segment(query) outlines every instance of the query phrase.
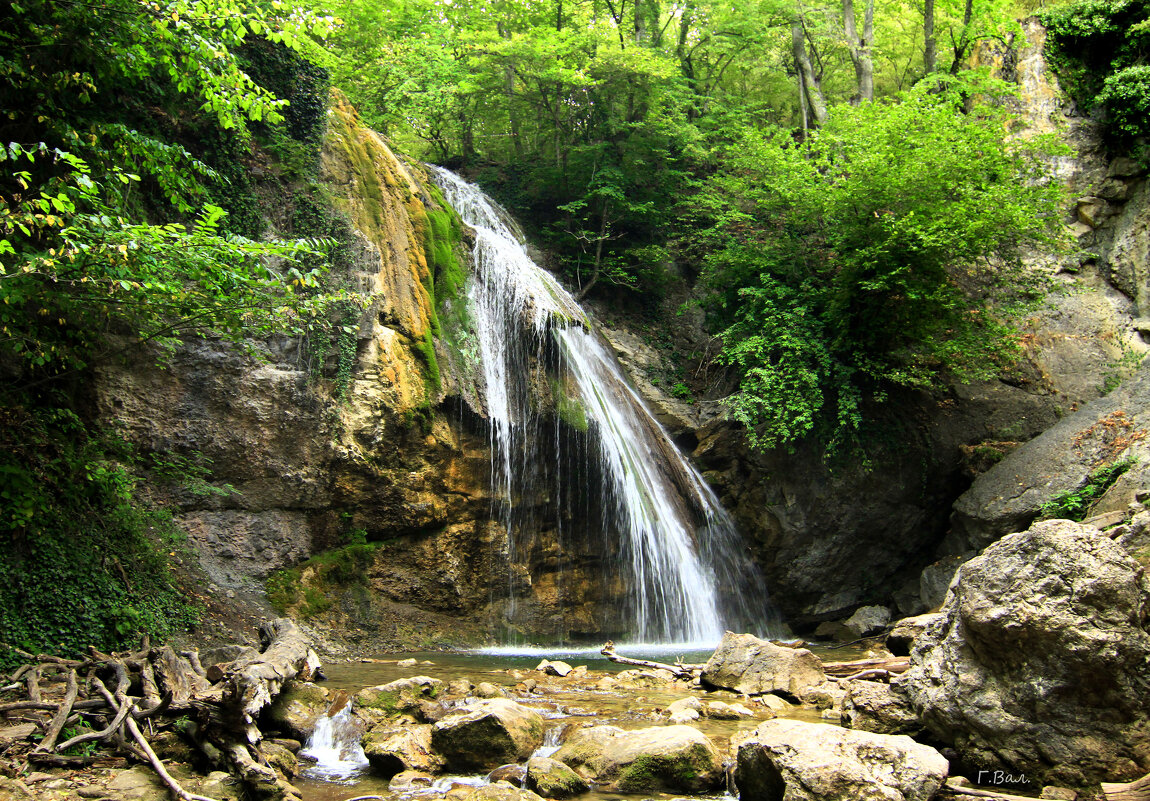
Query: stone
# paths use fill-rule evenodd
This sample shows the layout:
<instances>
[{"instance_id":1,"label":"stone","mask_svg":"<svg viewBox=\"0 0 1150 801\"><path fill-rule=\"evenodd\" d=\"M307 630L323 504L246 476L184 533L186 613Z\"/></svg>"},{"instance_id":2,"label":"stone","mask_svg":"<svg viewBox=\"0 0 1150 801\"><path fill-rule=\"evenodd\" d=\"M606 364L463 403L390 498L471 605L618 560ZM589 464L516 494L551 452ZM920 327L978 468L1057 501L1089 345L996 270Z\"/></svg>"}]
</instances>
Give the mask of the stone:
<instances>
[{"instance_id":1,"label":"stone","mask_svg":"<svg viewBox=\"0 0 1150 801\"><path fill-rule=\"evenodd\" d=\"M692 723L694 721L699 720L701 716L700 712L694 709L682 709L669 714L668 721L674 725L684 725Z\"/></svg>"},{"instance_id":2,"label":"stone","mask_svg":"<svg viewBox=\"0 0 1150 801\"><path fill-rule=\"evenodd\" d=\"M1077 801L1079 795L1074 789L1055 786L1044 786L1039 796L1040 799L1051 799L1054 801Z\"/></svg>"},{"instance_id":3,"label":"stone","mask_svg":"<svg viewBox=\"0 0 1150 801\"><path fill-rule=\"evenodd\" d=\"M567 765L560 761L545 757L533 757L527 761L525 786L544 798L557 799L564 799L587 792L590 788L589 784Z\"/></svg>"},{"instance_id":4,"label":"stone","mask_svg":"<svg viewBox=\"0 0 1150 801\"><path fill-rule=\"evenodd\" d=\"M764 707L775 713L788 712L793 706L785 700L773 694L766 694L758 698L759 703Z\"/></svg>"},{"instance_id":5,"label":"stone","mask_svg":"<svg viewBox=\"0 0 1150 801\"><path fill-rule=\"evenodd\" d=\"M844 628L852 635L854 640L880 633L891 622L891 613L889 609L882 606L864 606L855 611L843 624Z\"/></svg>"},{"instance_id":6,"label":"stone","mask_svg":"<svg viewBox=\"0 0 1150 801\"><path fill-rule=\"evenodd\" d=\"M738 703L730 704L720 701L712 701L707 703L704 709L704 714L711 719L729 720L748 719L756 716L750 709L743 705Z\"/></svg>"},{"instance_id":7,"label":"stone","mask_svg":"<svg viewBox=\"0 0 1150 801\"><path fill-rule=\"evenodd\" d=\"M1133 780L1150 770L1144 721L1150 716L1150 696L1143 690L1150 682L1150 634L1146 627L1146 610L1150 608L1150 586L1140 566L1118 545L1089 527L1061 519L1035 523L1028 531L1006 536L960 568L939 619L918 636L909 669L898 682L934 738L953 747L972 768L1025 776L1026 782L1083 786L1101 781Z\"/></svg>"},{"instance_id":8,"label":"stone","mask_svg":"<svg viewBox=\"0 0 1150 801\"><path fill-rule=\"evenodd\" d=\"M880 682L860 680L844 682L846 691L841 704L843 726L857 730L883 734L899 734L916 735L923 729L922 723L907 699L895 686Z\"/></svg>"},{"instance_id":9,"label":"stone","mask_svg":"<svg viewBox=\"0 0 1150 801\"><path fill-rule=\"evenodd\" d=\"M466 696L472 692L474 686L470 680L466 678L461 678L449 682L447 686L447 694L455 697Z\"/></svg>"},{"instance_id":10,"label":"stone","mask_svg":"<svg viewBox=\"0 0 1150 801\"><path fill-rule=\"evenodd\" d=\"M683 724L625 731L611 726L598 726L576 730L554 755L554 759L567 764L583 777L595 783L601 791L629 793L704 793L720 787L725 779L721 757L709 739L695 728Z\"/></svg>"},{"instance_id":11,"label":"stone","mask_svg":"<svg viewBox=\"0 0 1150 801\"><path fill-rule=\"evenodd\" d=\"M487 781L491 783L504 781L518 787L523 787L526 779L527 769L524 765L514 764L507 764L496 768L487 775Z\"/></svg>"},{"instance_id":12,"label":"stone","mask_svg":"<svg viewBox=\"0 0 1150 801\"><path fill-rule=\"evenodd\" d=\"M753 695L775 692L782 692L798 697L804 689L826 681L821 660L808 650L778 646L749 634L737 634L726 632L716 650L704 666L701 677L704 683L740 693Z\"/></svg>"},{"instance_id":13,"label":"stone","mask_svg":"<svg viewBox=\"0 0 1150 801\"><path fill-rule=\"evenodd\" d=\"M507 697L508 695L503 689L489 682L481 682L475 688L475 695L480 698L485 699Z\"/></svg>"},{"instance_id":14,"label":"stone","mask_svg":"<svg viewBox=\"0 0 1150 801\"><path fill-rule=\"evenodd\" d=\"M26 723L0 728L0 745L7 745L18 740L24 740L39 729L34 723Z\"/></svg>"},{"instance_id":15,"label":"stone","mask_svg":"<svg viewBox=\"0 0 1150 801\"><path fill-rule=\"evenodd\" d=\"M387 778L406 771L415 771L423 773L437 773L444 768L444 759L432 749L432 724L394 726L368 732L362 739L362 747L367 758L376 772Z\"/></svg>"},{"instance_id":16,"label":"stone","mask_svg":"<svg viewBox=\"0 0 1150 801\"><path fill-rule=\"evenodd\" d=\"M490 770L502 764L519 761L526 758L543 743L543 719L537 712L508 699L493 699L481 701L450 714L434 725L432 732L432 747L444 757L451 770Z\"/></svg>"},{"instance_id":17,"label":"stone","mask_svg":"<svg viewBox=\"0 0 1150 801\"><path fill-rule=\"evenodd\" d=\"M541 797L533 791L515 787L509 783L497 782L497 783L478 786L460 784L452 788L445 796L446 801L541 801Z\"/></svg>"},{"instance_id":18,"label":"stone","mask_svg":"<svg viewBox=\"0 0 1150 801\"><path fill-rule=\"evenodd\" d=\"M389 782L388 789L394 792L407 792L431 787L435 781L435 777L429 774L418 771L408 770L394 775Z\"/></svg>"},{"instance_id":19,"label":"stone","mask_svg":"<svg viewBox=\"0 0 1150 801\"><path fill-rule=\"evenodd\" d=\"M201 782L198 794L220 801L241 801L246 798L243 786L236 778L223 771L212 771Z\"/></svg>"},{"instance_id":20,"label":"stone","mask_svg":"<svg viewBox=\"0 0 1150 801\"><path fill-rule=\"evenodd\" d=\"M920 598L923 606L930 610L937 610L943 602L952 580L959 567L970 558L975 555L973 551L969 551L962 554L946 556L939 560L925 567L920 574Z\"/></svg>"},{"instance_id":21,"label":"stone","mask_svg":"<svg viewBox=\"0 0 1150 801\"><path fill-rule=\"evenodd\" d=\"M257 747L259 752L268 765L280 771L289 780L299 772L299 763L294 753L286 747L271 740L262 740Z\"/></svg>"},{"instance_id":22,"label":"stone","mask_svg":"<svg viewBox=\"0 0 1150 801\"><path fill-rule=\"evenodd\" d=\"M811 705L820 710L833 709L840 709L846 691L841 683L826 681L820 684L810 686L804 689L799 698L802 703Z\"/></svg>"},{"instance_id":23,"label":"stone","mask_svg":"<svg viewBox=\"0 0 1150 801\"><path fill-rule=\"evenodd\" d=\"M776 720L764 723L738 742L734 779L741 801L929 801L944 783L948 771L948 761L934 749L915 742L909 737L876 734L793 720Z\"/></svg>"},{"instance_id":24,"label":"stone","mask_svg":"<svg viewBox=\"0 0 1150 801\"><path fill-rule=\"evenodd\" d=\"M77 787L75 791L77 796L81 798L96 799L108 797L109 793L105 788L93 785Z\"/></svg>"},{"instance_id":25,"label":"stone","mask_svg":"<svg viewBox=\"0 0 1150 801\"><path fill-rule=\"evenodd\" d=\"M387 684L362 689L353 696L353 708L360 710L376 710L387 715L410 714L418 720L427 720L424 707L427 703L439 695L443 684L441 680L424 676L415 676L396 680Z\"/></svg>"},{"instance_id":26,"label":"stone","mask_svg":"<svg viewBox=\"0 0 1150 801\"><path fill-rule=\"evenodd\" d=\"M701 712L703 708L702 702L695 696L689 696L677 700L669 704L666 711L670 714L674 714L683 711L690 711Z\"/></svg>"},{"instance_id":27,"label":"stone","mask_svg":"<svg viewBox=\"0 0 1150 801\"><path fill-rule=\"evenodd\" d=\"M326 712L330 699L330 692L325 688L310 682L289 681L264 713L274 727L300 741L306 741L312 732L318 718Z\"/></svg>"},{"instance_id":28,"label":"stone","mask_svg":"<svg viewBox=\"0 0 1150 801\"><path fill-rule=\"evenodd\" d=\"M397 661L396 666L400 668L405 668L414 667L418 665L418 661L414 658L410 658Z\"/></svg>"},{"instance_id":29,"label":"stone","mask_svg":"<svg viewBox=\"0 0 1150 801\"><path fill-rule=\"evenodd\" d=\"M542 660L539 665L534 669L548 675L553 675L561 677L566 677L572 672L573 668L568 664L561 661L556 661Z\"/></svg>"},{"instance_id":30,"label":"stone","mask_svg":"<svg viewBox=\"0 0 1150 801\"><path fill-rule=\"evenodd\" d=\"M1092 228L1098 228L1104 220L1110 208L1108 203L1100 197L1088 196L1078 198L1076 202L1076 212L1078 221Z\"/></svg>"},{"instance_id":31,"label":"stone","mask_svg":"<svg viewBox=\"0 0 1150 801\"><path fill-rule=\"evenodd\" d=\"M939 613L927 613L927 614L904 618L896 622L886 637L884 645L894 656L909 656L914 642L921 633L932 623L939 619Z\"/></svg>"},{"instance_id":32,"label":"stone","mask_svg":"<svg viewBox=\"0 0 1150 801\"><path fill-rule=\"evenodd\" d=\"M118 773L106 785L112 795L121 801L165 801L168 797L168 789L164 782L150 767L138 766Z\"/></svg>"}]
</instances>

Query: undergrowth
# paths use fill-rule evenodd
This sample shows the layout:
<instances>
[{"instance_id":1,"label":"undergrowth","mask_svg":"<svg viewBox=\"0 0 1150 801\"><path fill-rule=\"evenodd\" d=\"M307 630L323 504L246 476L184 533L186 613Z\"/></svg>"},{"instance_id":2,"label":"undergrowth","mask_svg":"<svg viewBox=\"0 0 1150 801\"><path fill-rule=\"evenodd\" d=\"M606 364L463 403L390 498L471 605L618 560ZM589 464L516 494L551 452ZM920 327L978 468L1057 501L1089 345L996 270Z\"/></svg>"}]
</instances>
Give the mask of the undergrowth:
<instances>
[{"instance_id":1,"label":"undergrowth","mask_svg":"<svg viewBox=\"0 0 1150 801\"><path fill-rule=\"evenodd\" d=\"M1084 485L1080 488L1059 494L1049 500L1040 507L1039 519L1066 519L1080 522L1088 517L1092 507L1119 478L1133 466L1135 461L1132 457L1096 469L1090 473Z\"/></svg>"}]
</instances>

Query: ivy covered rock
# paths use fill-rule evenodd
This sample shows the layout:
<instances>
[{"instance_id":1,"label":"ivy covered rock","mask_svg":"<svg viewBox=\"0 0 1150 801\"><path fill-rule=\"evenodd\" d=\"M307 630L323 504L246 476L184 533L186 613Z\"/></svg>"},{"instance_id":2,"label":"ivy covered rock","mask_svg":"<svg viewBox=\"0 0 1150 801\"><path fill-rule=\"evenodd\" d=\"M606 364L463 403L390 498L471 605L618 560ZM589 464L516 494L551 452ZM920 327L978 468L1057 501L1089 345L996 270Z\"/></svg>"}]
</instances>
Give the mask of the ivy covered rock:
<instances>
[{"instance_id":1,"label":"ivy covered rock","mask_svg":"<svg viewBox=\"0 0 1150 801\"><path fill-rule=\"evenodd\" d=\"M564 763L603 790L630 793L666 792L671 793L704 793L720 787L725 779L721 757L712 742L697 729L686 725L673 725L627 731L611 726L597 726L577 731L554 755L554 759Z\"/></svg>"},{"instance_id":2,"label":"ivy covered rock","mask_svg":"<svg viewBox=\"0 0 1150 801\"><path fill-rule=\"evenodd\" d=\"M1140 777L1150 769L1146 724L1150 714L1150 631L1147 627L1150 587L1142 569L1122 547L1092 528L1061 519L1037 523L1027 531L1005 537L961 567L940 615L916 640L909 670L900 678L901 687L935 739L952 745L974 769L1001 770L1035 784L1082 785Z\"/></svg>"},{"instance_id":3,"label":"ivy covered rock","mask_svg":"<svg viewBox=\"0 0 1150 801\"><path fill-rule=\"evenodd\" d=\"M444 756L449 769L463 771L490 770L500 765L525 759L543 743L543 719L537 712L508 699L492 699L478 702L446 717L434 725L432 732L432 747Z\"/></svg>"}]
</instances>

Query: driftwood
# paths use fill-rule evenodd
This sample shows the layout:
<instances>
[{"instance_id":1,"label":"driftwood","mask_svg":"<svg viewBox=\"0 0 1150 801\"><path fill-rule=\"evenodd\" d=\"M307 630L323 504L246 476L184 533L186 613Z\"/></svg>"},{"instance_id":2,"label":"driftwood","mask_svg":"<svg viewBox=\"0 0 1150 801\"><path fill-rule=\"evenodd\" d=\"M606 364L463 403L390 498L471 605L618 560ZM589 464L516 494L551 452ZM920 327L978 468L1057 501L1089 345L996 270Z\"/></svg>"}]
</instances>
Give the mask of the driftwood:
<instances>
[{"instance_id":1,"label":"driftwood","mask_svg":"<svg viewBox=\"0 0 1150 801\"><path fill-rule=\"evenodd\" d=\"M613 641L607 641L599 652L610 661L620 664L669 671L679 678L691 679L700 676L703 668L702 664L689 664L677 663L673 664L663 663L647 660L635 659L621 656L616 653Z\"/></svg>"},{"instance_id":2,"label":"driftwood","mask_svg":"<svg viewBox=\"0 0 1150 801\"><path fill-rule=\"evenodd\" d=\"M1101 787L1105 801L1150 801L1150 774L1131 782L1123 783L1102 783Z\"/></svg>"},{"instance_id":3,"label":"driftwood","mask_svg":"<svg viewBox=\"0 0 1150 801\"><path fill-rule=\"evenodd\" d=\"M262 654L254 651L238 662L204 669L195 651L177 652L170 647L152 648L146 640L139 652L107 655L91 647L84 661L17 652L32 661L7 678L3 693L23 692L25 697L0 703L0 763L22 771L31 763L38 766L81 767L114 759L115 752L149 764L179 801L213 801L186 791L166 769L152 747L145 731L170 728L178 718L187 721L183 727L203 752L242 779L257 796L274 786L286 800L300 797L282 774L268 766L255 748L262 738L255 719L291 678L311 679L320 663L303 633L290 620L280 619L261 626ZM86 720L92 729L58 742L66 727ZM102 750L81 756L60 753L79 745L95 743ZM40 733L44 734L37 745L30 739Z\"/></svg>"},{"instance_id":4,"label":"driftwood","mask_svg":"<svg viewBox=\"0 0 1150 801\"><path fill-rule=\"evenodd\" d=\"M893 657L884 659L868 659L844 662L830 662L824 663L823 667L828 678L843 680L848 679L868 677L884 677L905 672L909 667L910 662L909 657Z\"/></svg>"}]
</instances>

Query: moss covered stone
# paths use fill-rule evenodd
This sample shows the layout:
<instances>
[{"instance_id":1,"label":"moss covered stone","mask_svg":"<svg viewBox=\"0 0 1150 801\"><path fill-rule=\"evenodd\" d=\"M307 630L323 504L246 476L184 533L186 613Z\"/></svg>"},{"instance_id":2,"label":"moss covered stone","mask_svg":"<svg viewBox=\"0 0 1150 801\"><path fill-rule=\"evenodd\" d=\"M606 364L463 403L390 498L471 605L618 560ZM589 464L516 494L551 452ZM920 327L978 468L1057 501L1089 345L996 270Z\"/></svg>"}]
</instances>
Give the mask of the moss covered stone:
<instances>
[{"instance_id":1,"label":"moss covered stone","mask_svg":"<svg viewBox=\"0 0 1150 801\"><path fill-rule=\"evenodd\" d=\"M588 728L576 733L555 755L555 759L565 763L604 789L633 793L664 792L703 793L721 786L724 777L720 755L708 738L692 726L678 725L628 731L606 726Z\"/></svg>"}]
</instances>

